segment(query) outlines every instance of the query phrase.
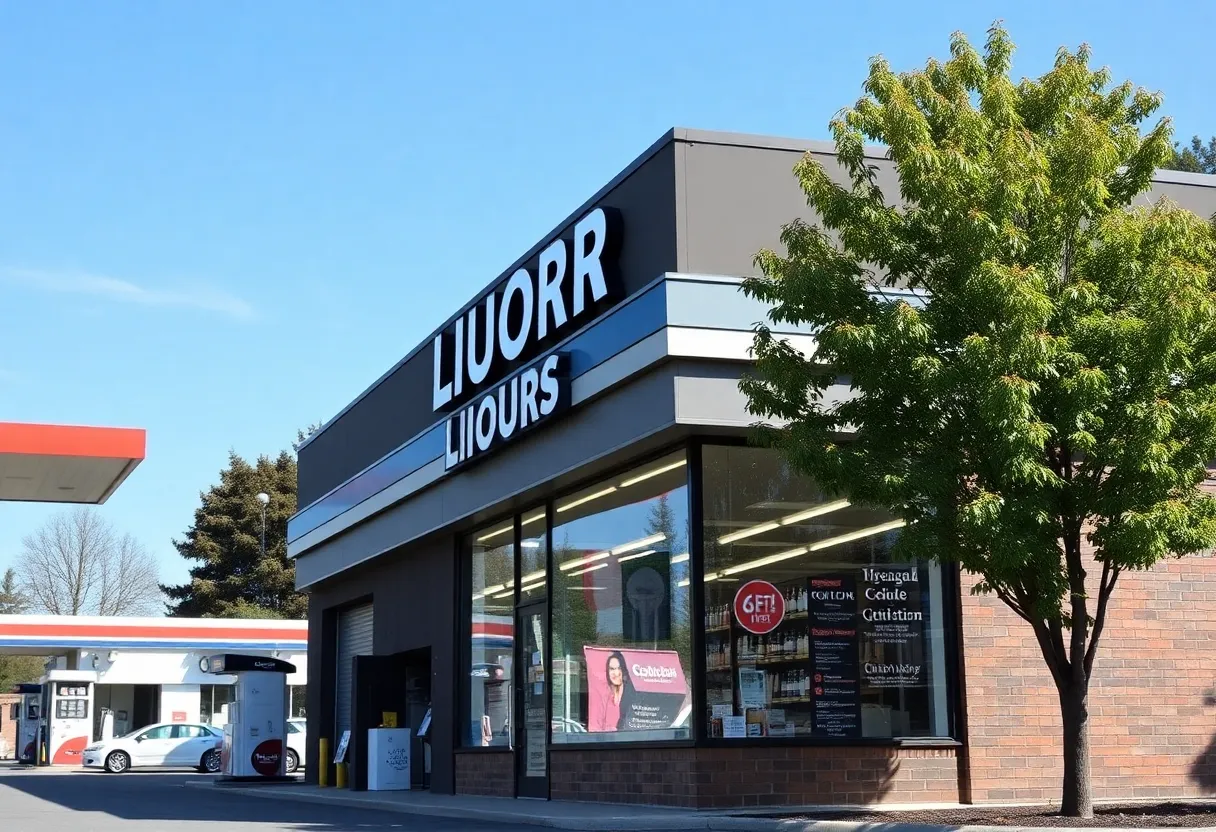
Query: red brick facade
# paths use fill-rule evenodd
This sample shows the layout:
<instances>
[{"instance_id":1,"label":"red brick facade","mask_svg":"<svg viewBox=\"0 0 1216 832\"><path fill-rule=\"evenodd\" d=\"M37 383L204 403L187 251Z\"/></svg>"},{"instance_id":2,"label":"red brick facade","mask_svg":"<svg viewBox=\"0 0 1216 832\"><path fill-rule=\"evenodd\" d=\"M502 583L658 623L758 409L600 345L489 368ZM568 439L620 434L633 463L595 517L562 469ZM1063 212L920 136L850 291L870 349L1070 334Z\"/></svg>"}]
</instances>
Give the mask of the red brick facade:
<instances>
[{"instance_id":1,"label":"red brick facade","mask_svg":"<svg viewBox=\"0 0 1216 832\"><path fill-rule=\"evenodd\" d=\"M926 802L958 802L957 754L953 748L906 748L752 747L742 748L579 750L553 750L551 754L551 791L553 799L652 804L696 808Z\"/></svg>"},{"instance_id":2,"label":"red brick facade","mask_svg":"<svg viewBox=\"0 0 1216 832\"><path fill-rule=\"evenodd\" d=\"M1058 800L1061 781L1059 704L1056 693L1030 628L993 597L969 594L975 579L964 576L962 601L963 651L967 710L965 748L804 747L551 749L551 797L557 799L704 808L829 804L844 805ZM1091 689L1091 740L1095 793L1098 798L1204 796L1216 795L1216 558L1198 557L1164 562L1151 572L1122 574L1113 599ZM476 752L456 754L456 793L511 797L514 793L513 754Z\"/></svg>"},{"instance_id":3,"label":"red brick facade","mask_svg":"<svg viewBox=\"0 0 1216 832\"><path fill-rule=\"evenodd\" d=\"M500 751L478 751L456 752L455 757L455 793L460 794L503 797L513 797L515 793L514 772L514 755L508 750Z\"/></svg>"},{"instance_id":4,"label":"red brick facade","mask_svg":"<svg viewBox=\"0 0 1216 832\"><path fill-rule=\"evenodd\" d=\"M1151 572L1121 574L1111 605L1107 627L1099 647L1090 697L1092 765L1097 798L1198 796L1216 793L1216 614L1216 558L1195 557L1164 562ZM963 579L963 624L971 793L973 802L1058 799L1062 775L1059 707L1056 692L1030 627L993 597L968 595L973 580Z\"/></svg>"}]
</instances>

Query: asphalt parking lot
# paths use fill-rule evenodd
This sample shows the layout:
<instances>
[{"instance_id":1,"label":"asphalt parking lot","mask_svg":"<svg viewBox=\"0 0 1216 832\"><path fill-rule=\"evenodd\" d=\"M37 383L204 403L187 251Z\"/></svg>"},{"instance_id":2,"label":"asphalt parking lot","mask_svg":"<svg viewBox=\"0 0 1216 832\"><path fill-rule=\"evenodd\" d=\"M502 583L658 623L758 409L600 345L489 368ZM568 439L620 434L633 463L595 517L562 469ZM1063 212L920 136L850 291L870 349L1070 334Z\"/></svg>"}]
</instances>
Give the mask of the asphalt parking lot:
<instances>
[{"instance_id":1,"label":"asphalt parking lot","mask_svg":"<svg viewBox=\"0 0 1216 832\"><path fill-rule=\"evenodd\" d=\"M195 832L207 831L260 832L299 830L322 832L345 830L402 830L408 832L484 832L488 829L528 832L536 827L498 825L425 817L413 817L394 813L265 799L226 792L186 787L186 782L207 779L201 774L153 771L111 775L93 771L31 769L4 765L0 769L0 828L5 832Z\"/></svg>"}]
</instances>

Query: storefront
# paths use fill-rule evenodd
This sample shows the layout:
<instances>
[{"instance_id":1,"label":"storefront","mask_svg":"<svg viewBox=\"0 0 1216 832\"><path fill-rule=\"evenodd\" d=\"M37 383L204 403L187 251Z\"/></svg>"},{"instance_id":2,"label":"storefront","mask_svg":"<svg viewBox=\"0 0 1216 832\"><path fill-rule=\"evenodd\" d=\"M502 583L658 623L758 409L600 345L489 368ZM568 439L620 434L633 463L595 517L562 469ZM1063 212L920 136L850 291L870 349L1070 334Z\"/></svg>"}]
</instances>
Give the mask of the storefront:
<instances>
[{"instance_id":1,"label":"storefront","mask_svg":"<svg viewBox=\"0 0 1216 832\"><path fill-rule=\"evenodd\" d=\"M347 755L354 789L366 784L364 734L391 711L425 734L426 781L436 792L666 804L699 807L814 803L945 802L1046 797L1059 786L1052 756L1054 702L1032 644L996 603L970 596L971 579L933 563L894 563L890 553L901 524L883 513L826 494L772 453L746 444L750 416L737 381L747 371L752 327L768 311L738 292L757 249L776 245L781 224L810 213L790 169L807 148L831 162L827 145L680 130L669 132L302 446L299 461L300 510L288 527L299 587L309 592L309 777L317 776L317 740L352 731ZM1177 201L1216 210L1212 178L1174 175L1159 186ZM782 332L798 348L813 350L811 333L791 327ZM1148 726L1126 735L1148 750L1161 738ZM889 163L875 156L880 185L897 190ZM1109 788L1118 790L1118 768L1112 756ZM1211 570L1194 558L1181 569Z\"/></svg>"}]
</instances>

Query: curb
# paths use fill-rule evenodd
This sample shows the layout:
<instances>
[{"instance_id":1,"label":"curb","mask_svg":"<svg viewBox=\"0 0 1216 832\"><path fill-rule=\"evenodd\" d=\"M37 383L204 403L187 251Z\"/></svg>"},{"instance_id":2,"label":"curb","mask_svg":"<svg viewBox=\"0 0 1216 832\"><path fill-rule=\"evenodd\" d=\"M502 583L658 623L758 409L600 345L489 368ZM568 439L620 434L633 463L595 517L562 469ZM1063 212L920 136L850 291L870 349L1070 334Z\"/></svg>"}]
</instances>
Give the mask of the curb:
<instances>
[{"instance_id":1,"label":"curb","mask_svg":"<svg viewBox=\"0 0 1216 832\"><path fill-rule=\"evenodd\" d=\"M640 832L678 832L682 830L714 830L718 832L1044 832L1049 829L1064 830L1068 827L986 826L982 825L960 826L919 824L893 820L889 822L857 821L771 819L689 814L611 816L611 807L605 806L605 814L598 817L540 817L516 811L410 804L399 801L345 796L332 789L325 793L308 792L295 794L282 790L268 791L256 787L226 786L222 791L266 799L353 807L400 814L547 828L612 832L624 829ZM194 788L218 788L212 781L187 781L184 786ZM1128 828L1084 827L1085 832L1128 832ZM1184 832L1216 832L1216 827L1189 827Z\"/></svg>"}]
</instances>

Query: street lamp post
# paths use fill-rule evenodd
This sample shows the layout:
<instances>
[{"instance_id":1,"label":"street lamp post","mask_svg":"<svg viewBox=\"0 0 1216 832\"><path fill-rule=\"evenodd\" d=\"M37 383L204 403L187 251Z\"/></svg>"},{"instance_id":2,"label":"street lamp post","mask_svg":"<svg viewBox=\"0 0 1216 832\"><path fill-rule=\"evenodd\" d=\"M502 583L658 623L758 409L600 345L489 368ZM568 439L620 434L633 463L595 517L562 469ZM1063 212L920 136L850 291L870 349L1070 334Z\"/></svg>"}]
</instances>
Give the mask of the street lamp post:
<instances>
[{"instance_id":1,"label":"street lamp post","mask_svg":"<svg viewBox=\"0 0 1216 832\"><path fill-rule=\"evenodd\" d=\"M265 540L266 530L266 510L271 497L266 493L257 493L256 498L261 507L261 557L265 558L266 552L266 544Z\"/></svg>"}]
</instances>

